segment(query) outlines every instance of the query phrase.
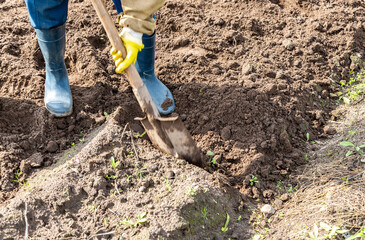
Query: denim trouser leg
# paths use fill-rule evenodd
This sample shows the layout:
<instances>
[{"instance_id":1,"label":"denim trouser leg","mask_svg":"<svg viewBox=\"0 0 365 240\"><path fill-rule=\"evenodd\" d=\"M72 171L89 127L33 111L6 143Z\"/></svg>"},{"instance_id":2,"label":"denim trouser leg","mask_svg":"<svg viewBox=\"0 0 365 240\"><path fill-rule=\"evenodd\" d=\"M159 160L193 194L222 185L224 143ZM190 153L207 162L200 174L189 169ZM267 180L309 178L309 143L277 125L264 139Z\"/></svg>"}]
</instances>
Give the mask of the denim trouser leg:
<instances>
[{"instance_id":1,"label":"denim trouser leg","mask_svg":"<svg viewBox=\"0 0 365 240\"><path fill-rule=\"evenodd\" d=\"M67 17L68 4L68 0L25 0L28 10L30 18L30 22L35 29L46 30L54 28L65 24Z\"/></svg>"}]
</instances>

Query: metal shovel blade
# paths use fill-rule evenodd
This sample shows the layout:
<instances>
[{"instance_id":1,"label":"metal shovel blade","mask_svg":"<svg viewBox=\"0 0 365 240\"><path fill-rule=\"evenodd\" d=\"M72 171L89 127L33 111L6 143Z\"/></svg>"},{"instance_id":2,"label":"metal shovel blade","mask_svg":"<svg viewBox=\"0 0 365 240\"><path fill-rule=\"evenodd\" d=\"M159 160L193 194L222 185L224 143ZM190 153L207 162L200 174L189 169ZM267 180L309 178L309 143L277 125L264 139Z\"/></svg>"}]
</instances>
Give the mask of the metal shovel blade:
<instances>
[{"instance_id":1,"label":"metal shovel blade","mask_svg":"<svg viewBox=\"0 0 365 240\"><path fill-rule=\"evenodd\" d=\"M187 160L188 162L201 167L204 167L203 164L200 150L199 150L187 129L186 129L178 115L173 117L168 117L146 118L136 118L136 120L140 120L150 139L154 146L158 148L162 151L175 157Z\"/></svg>"}]
</instances>

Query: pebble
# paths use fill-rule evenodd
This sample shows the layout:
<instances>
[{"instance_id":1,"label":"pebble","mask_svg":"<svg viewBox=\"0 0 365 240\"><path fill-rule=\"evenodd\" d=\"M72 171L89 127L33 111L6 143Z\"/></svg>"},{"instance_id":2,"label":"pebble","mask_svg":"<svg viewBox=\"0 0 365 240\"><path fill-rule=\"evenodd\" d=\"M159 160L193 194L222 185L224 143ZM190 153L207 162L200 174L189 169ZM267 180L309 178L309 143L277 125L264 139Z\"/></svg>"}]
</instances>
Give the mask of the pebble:
<instances>
[{"instance_id":1,"label":"pebble","mask_svg":"<svg viewBox=\"0 0 365 240\"><path fill-rule=\"evenodd\" d=\"M32 155L28 158L28 160L30 163L31 167L39 167L41 166L43 161L43 157L42 157L41 153L36 153Z\"/></svg>"},{"instance_id":2,"label":"pebble","mask_svg":"<svg viewBox=\"0 0 365 240\"><path fill-rule=\"evenodd\" d=\"M292 40L286 39L282 41L282 45L288 50L291 51L295 49L295 45Z\"/></svg>"},{"instance_id":3,"label":"pebble","mask_svg":"<svg viewBox=\"0 0 365 240\"><path fill-rule=\"evenodd\" d=\"M281 208L283 204L283 201L279 199L275 199L274 203L276 207Z\"/></svg>"},{"instance_id":4,"label":"pebble","mask_svg":"<svg viewBox=\"0 0 365 240\"><path fill-rule=\"evenodd\" d=\"M173 171L169 171L168 173L167 171L166 178L169 179L174 179L175 177L175 173Z\"/></svg>"},{"instance_id":5,"label":"pebble","mask_svg":"<svg viewBox=\"0 0 365 240\"><path fill-rule=\"evenodd\" d=\"M283 194L280 198L283 202L288 201L290 197L289 198L289 194L285 193L286 194Z\"/></svg>"},{"instance_id":6,"label":"pebble","mask_svg":"<svg viewBox=\"0 0 365 240\"><path fill-rule=\"evenodd\" d=\"M225 141L230 139L231 135L231 127L229 126L224 127L221 131L221 136L224 141L225 139Z\"/></svg>"},{"instance_id":7,"label":"pebble","mask_svg":"<svg viewBox=\"0 0 365 240\"><path fill-rule=\"evenodd\" d=\"M149 164L151 165L147 166L147 170L150 172L155 172L158 168L157 164Z\"/></svg>"},{"instance_id":8,"label":"pebble","mask_svg":"<svg viewBox=\"0 0 365 240\"><path fill-rule=\"evenodd\" d=\"M147 188L143 186L141 186L138 190L140 193L145 192L146 192Z\"/></svg>"},{"instance_id":9,"label":"pebble","mask_svg":"<svg viewBox=\"0 0 365 240\"><path fill-rule=\"evenodd\" d=\"M260 209L262 213L269 214L273 214L277 211L269 204L265 204L262 208L261 206L261 209Z\"/></svg>"},{"instance_id":10,"label":"pebble","mask_svg":"<svg viewBox=\"0 0 365 240\"><path fill-rule=\"evenodd\" d=\"M249 74L254 72L255 70L252 64L247 63L242 66L242 71L241 71L243 75L249 75Z\"/></svg>"},{"instance_id":11,"label":"pebble","mask_svg":"<svg viewBox=\"0 0 365 240\"><path fill-rule=\"evenodd\" d=\"M325 126L323 130L325 134L332 135L336 134L336 132L337 132L335 128L329 126Z\"/></svg>"},{"instance_id":12,"label":"pebble","mask_svg":"<svg viewBox=\"0 0 365 240\"><path fill-rule=\"evenodd\" d=\"M53 153L57 151L58 149L58 145L55 141L52 141L48 142L48 143L45 150L47 152Z\"/></svg>"},{"instance_id":13,"label":"pebble","mask_svg":"<svg viewBox=\"0 0 365 240\"><path fill-rule=\"evenodd\" d=\"M283 79L284 77L284 72L281 70L279 70L276 74L276 79Z\"/></svg>"}]
</instances>

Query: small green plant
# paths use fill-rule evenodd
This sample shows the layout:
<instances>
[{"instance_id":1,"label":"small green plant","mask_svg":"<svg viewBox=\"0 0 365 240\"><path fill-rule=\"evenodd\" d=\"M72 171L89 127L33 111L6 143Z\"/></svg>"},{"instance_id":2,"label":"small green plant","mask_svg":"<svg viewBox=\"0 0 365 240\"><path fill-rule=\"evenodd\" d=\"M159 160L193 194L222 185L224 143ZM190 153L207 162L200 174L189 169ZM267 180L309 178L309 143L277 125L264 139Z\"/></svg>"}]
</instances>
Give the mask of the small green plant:
<instances>
[{"instance_id":1,"label":"small green plant","mask_svg":"<svg viewBox=\"0 0 365 240\"><path fill-rule=\"evenodd\" d=\"M147 172L146 171L138 169L137 171L137 175L138 179L143 179L144 175L143 177L143 173Z\"/></svg>"},{"instance_id":2,"label":"small green plant","mask_svg":"<svg viewBox=\"0 0 365 240\"><path fill-rule=\"evenodd\" d=\"M107 216L106 218L105 216L104 221L104 225L107 229L108 225Z\"/></svg>"},{"instance_id":3,"label":"small green plant","mask_svg":"<svg viewBox=\"0 0 365 240\"><path fill-rule=\"evenodd\" d=\"M240 222L242 218L242 216L240 214L236 220L238 222Z\"/></svg>"},{"instance_id":4,"label":"small green plant","mask_svg":"<svg viewBox=\"0 0 365 240\"><path fill-rule=\"evenodd\" d=\"M204 219L208 219L207 218L208 211L206 207L205 206L203 210L201 210L202 216Z\"/></svg>"},{"instance_id":5,"label":"small green plant","mask_svg":"<svg viewBox=\"0 0 365 240\"><path fill-rule=\"evenodd\" d=\"M279 217L283 217L285 213L283 212L279 212Z\"/></svg>"},{"instance_id":6,"label":"small green plant","mask_svg":"<svg viewBox=\"0 0 365 240\"><path fill-rule=\"evenodd\" d=\"M168 189L168 191L171 191L172 189L171 185L169 183L168 179L164 179L166 180L164 181L166 186Z\"/></svg>"},{"instance_id":7,"label":"small green plant","mask_svg":"<svg viewBox=\"0 0 365 240\"><path fill-rule=\"evenodd\" d=\"M351 240L359 238L362 240L365 240L365 227L363 227L359 232L345 239L347 240Z\"/></svg>"},{"instance_id":8,"label":"small green plant","mask_svg":"<svg viewBox=\"0 0 365 240\"><path fill-rule=\"evenodd\" d=\"M228 213L226 213L226 221L224 225L221 229L222 232L224 232L228 231L228 226L230 219L230 215L229 217Z\"/></svg>"},{"instance_id":9,"label":"small green plant","mask_svg":"<svg viewBox=\"0 0 365 240\"><path fill-rule=\"evenodd\" d=\"M295 186L293 189L293 186L290 186L288 192L290 194L291 194L298 190L298 186Z\"/></svg>"},{"instance_id":10,"label":"small green plant","mask_svg":"<svg viewBox=\"0 0 365 240\"><path fill-rule=\"evenodd\" d=\"M279 180L276 187L280 190L282 190L283 181L281 180Z\"/></svg>"},{"instance_id":11,"label":"small green plant","mask_svg":"<svg viewBox=\"0 0 365 240\"><path fill-rule=\"evenodd\" d=\"M187 192L185 192L189 195L194 196L196 193L198 187L196 186L194 187L189 187L187 188Z\"/></svg>"},{"instance_id":12,"label":"small green plant","mask_svg":"<svg viewBox=\"0 0 365 240\"><path fill-rule=\"evenodd\" d=\"M210 161L213 165L217 164L216 159L214 159L214 153L211 151L207 151L207 155L209 156Z\"/></svg>"},{"instance_id":13,"label":"small green plant","mask_svg":"<svg viewBox=\"0 0 365 240\"><path fill-rule=\"evenodd\" d=\"M313 229L313 231L308 233L309 237L307 240L313 240L330 239L334 239L338 234L342 234L348 232L348 230L340 230L340 227L338 226L332 226L323 222L320 223L320 228L326 231L326 233L324 236L320 236L319 231L317 224L314 224ZM348 239L347 237L346 240Z\"/></svg>"},{"instance_id":14,"label":"small green plant","mask_svg":"<svg viewBox=\"0 0 365 240\"><path fill-rule=\"evenodd\" d=\"M256 185L254 184L259 182L257 177L253 175L252 175L250 180L250 184L251 186Z\"/></svg>"},{"instance_id":15,"label":"small green plant","mask_svg":"<svg viewBox=\"0 0 365 240\"><path fill-rule=\"evenodd\" d=\"M112 168L114 169L118 168L119 164L120 166L120 161L118 161L116 162L114 157L112 156L110 160L111 162Z\"/></svg>"},{"instance_id":16,"label":"small green plant","mask_svg":"<svg viewBox=\"0 0 365 240\"><path fill-rule=\"evenodd\" d=\"M85 139L84 137L81 139L78 140L82 143L85 143Z\"/></svg>"},{"instance_id":17,"label":"small green plant","mask_svg":"<svg viewBox=\"0 0 365 240\"><path fill-rule=\"evenodd\" d=\"M325 236L321 239L333 239L339 234L347 233L350 230L340 230L340 227L338 226L332 226L323 222L320 222L320 227L327 232Z\"/></svg>"},{"instance_id":18,"label":"small green plant","mask_svg":"<svg viewBox=\"0 0 365 240\"><path fill-rule=\"evenodd\" d=\"M119 178L115 175L108 175L104 176L109 180L111 179L115 179Z\"/></svg>"},{"instance_id":19,"label":"small green plant","mask_svg":"<svg viewBox=\"0 0 365 240\"><path fill-rule=\"evenodd\" d=\"M15 180L12 181L19 183L20 182L20 178L22 174L22 171L19 169L17 169L17 172L15 174Z\"/></svg>"},{"instance_id":20,"label":"small green plant","mask_svg":"<svg viewBox=\"0 0 365 240\"><path fill-rule=\"evenodd\" d=\"M123 225L127 225L131 227L137 227L139 225L143 224L147 222L147 213L146 211L138 215L138 219L135 222L130 220L125 220L121 221L122 226Z\"/></svg>"},{"instance_id":21,"label":"small green plant","mask_svg":"<svg viewBox=\"0 0 365 240\"><path fill-rule=\"evenodd\" d=\"M306 135L306 142L309 142L310 136L310 134L308 132Z\"/></svg>"},{"instance_id":22,"label":"small green plant","mask_svg":"<svg viewBox=\"0 0 365 240\"><path fill-rule=\"evenodd\" d=\"M305 160L308 161L309 159L309 158L308 154L305 154Z\"/></svg>"},{"instance_id":23,"label":"small green plant","mask_svg":"<svg viewBox=\"0 0 365 240\"><path fill-rule=\"evenodd\" d=\"M347 157L351 155L355 152L356 152L361 155L364 155L364 150L363 152L362 148L365 148L365 144L358 146L357 146L352 143L348 141L344 141L339 143L341 144L339 145L347 147L352 147L352 150L347 151L346 156Z\"/></svg>"},{"instance_id":24,"label":"small green plant","mask_svg":"<svg viewBox=\"0 0 365 240\"><path fill-rule=\"evenodd\" d=\"M133 176L134 175L130 175L126 174L126 182L129 183L132 181L130 180Z\"/></svg>"},{"instance_id":25,"label":"small green plant","mask_svg":"<svg viewBox=\"0 0 365 240\"><path fill-rule=\"evenodd\" d=\"M350 130L347 132L351 135L353 135L357 132L354 130Z\"/></svg>"},{"instance_id":26,"label":"small green plant","mask_svg":"<svg viewBox=\"0 0 365 240\"><path fill-rule=\"evenodd\" d=\"M72 147L76 145L75 144L73 141L71 145Z\"/></svg>"},{"instance_id":27,"label":"small green plant","mask_svg":"<svg viewBox=\"0 0 365 240\"><path fill-rule=\"evenodd\" d=\"M105 111L104 113L103 113L106 118L110 115Z\"/></svg>"},{"instance_id":28,"label":"small green plant","mask_svg":"<svg viewBox=\"0 0 365 240\"><path fill-rule=\"evenodd\" d=\"M134 136L136 139L141 138L146 134L146 131L144 131L141 135L138 131L137 134L136 136Z\"/></svg>"}]
</instances>

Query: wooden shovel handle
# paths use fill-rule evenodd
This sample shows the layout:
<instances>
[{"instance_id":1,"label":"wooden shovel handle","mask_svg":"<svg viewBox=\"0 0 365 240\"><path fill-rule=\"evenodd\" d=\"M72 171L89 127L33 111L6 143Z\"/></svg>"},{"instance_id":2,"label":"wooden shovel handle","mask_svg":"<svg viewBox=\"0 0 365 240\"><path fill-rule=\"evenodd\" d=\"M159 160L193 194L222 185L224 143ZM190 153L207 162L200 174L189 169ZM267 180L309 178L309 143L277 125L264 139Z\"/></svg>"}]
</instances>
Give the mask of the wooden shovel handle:
<instances>
[{"instance_id":1,"label":"wooden shovel handle","mask_svg":"<svg viewBox=\"0 0 365 240\"><path fill-rule=\"evenodd\" d=\"M160 117L159 113L157 108L153 102L151 97L147 89L142 80L133 63L125 70L129 81L133 89L133 91L143 111L148 115L152 115L156 117ZM103 0L91 0L93 6L103 26L112 45L117 50L122 52L123 59L126 55L126 51L123 43L119 36L118 30L117 30L113 21L104 4Z\"/></svg>"}]
</instances>

